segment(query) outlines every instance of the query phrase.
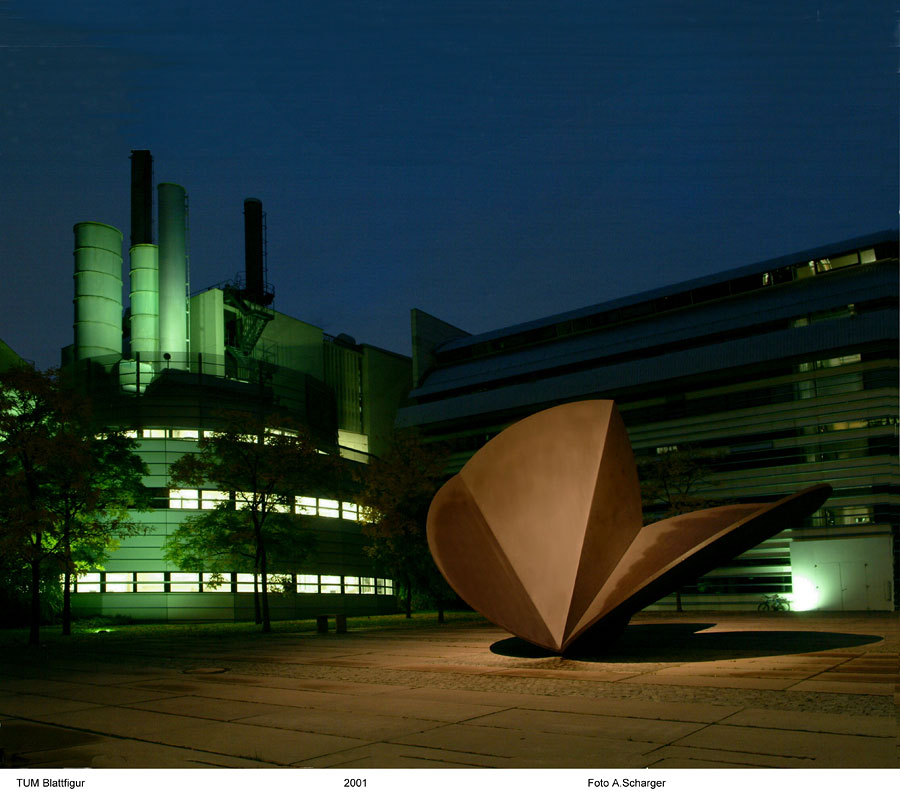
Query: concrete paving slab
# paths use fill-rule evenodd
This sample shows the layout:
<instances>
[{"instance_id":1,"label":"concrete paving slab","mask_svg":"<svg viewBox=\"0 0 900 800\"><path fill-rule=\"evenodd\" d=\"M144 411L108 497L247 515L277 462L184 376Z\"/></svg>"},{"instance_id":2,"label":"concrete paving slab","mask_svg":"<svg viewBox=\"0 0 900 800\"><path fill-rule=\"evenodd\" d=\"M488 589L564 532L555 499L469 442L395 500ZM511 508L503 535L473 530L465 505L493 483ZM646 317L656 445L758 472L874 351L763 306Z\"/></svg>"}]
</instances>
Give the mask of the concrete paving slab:
<instances>
[{"instance_id":1,"label":"concrete paving slab","mask_svg":"<svg viewBox=\"0 0 900 800\"><path fill-rule=\"evenodd\" d=\"M418 688L406 690L403 695L423 700L437 700L470 704L477 703L508 708L526 708L579 713L692 722L715 722L736 713L742 707L699 703L679 703L633 699L597 698L578 696L550 696L511 692L498 692L449 689Z\"/></svg>"},{"instance_id":2,"label":"concrete paving slab","mask_svg":"<svg viewBox=\"0 0 900 800\"><path fill-rule=\"evenodd\" d=\"M85 731L98 734L117 736L145 741L160 741L158 734L170 730L175 730L196 724L197 720L189 716L158 713L132 708L109 706L83 711L48 714L41 719L46 723L53 723L75 730Z\"/></svg>"},{"instance_id":3,"label":"concrete paving slab","mask_svg":"<svg viewBox=\"0 0 900 800\"><path fill-rule=\"evenodd\" d=\"M184 695L160 700L146 701L141 703L129 704L129 708L152 711L157 713L172 714L199 719L230 721L281 711L281 705L255 703L238 700L226 700L215 698Z\"/></svg>"},{"instance_id":4,"label":"concrete paving slab","mask_svg":"<svg viewBox=\"0 0 900 800\"><path fill-rule=\"evenodd\" d=\"M647 755L659 746L654 744L616 739L524 730L505 731L501 734L495 730L477 725L455 724L400 738L395 743L504 757L514 760L509 766L525 767L528 763L535 767L564 763L566 768L613 767L643 767L652 760Z\"/></svg>"},{"instance_id":5,"label":"concrete paving slab","mask_svg":"<svg viewBox=\"0 0 900 800\"><path fill-rule=\"evenodd\" d=\"M240 676L227 673L223 675L210 675L203 680L207 683L228 685L241 684L309 691L342 694L352 694L367 695L396 692L397 687L389 684L382 685L374 682L370 683L322 679L300 679L272 677L256 678L252 681L243 681Z\"/></svg>"},{"instance_id":6,"label":"concrete paving slab","mask_svg":"<svg viewBox=\"0 0 900 800\"><path fill-rule=\"evenodd\" d=\"M160 769L217 768L270 768L276 765L214 754L204 753L152 743L99 737L94 744L26 754L24 767L45 769L72 768L78 769L91 768L123 769L152 767Z\"/></svg>"},{"instance_id":7,"label":"concrete paving slab","mask_svg":"<svg viewBox=\"0 0 900 800\"><path fill-rule=\"evenodd\" d=\"M735 751L709 750L697 747L687 747L680 745L669 745L652 753L659 759L648 766L652 769L676 768L676 764L681 764L683 768L713 768L718 769L757 768L796 769L817 767L814 758L776 756Z\"/></svg>"},{"instance_id":8,"label":"concrete paving slab","mask_svg":"<svg viewBox=\"0 0 900 800\"><path fill-rule=\"evenodd\" d=\"M14 694L4 693L0 698L0 713L14 717L30 719L37 719L48 713L45 696L25 694ZM68 711L81 711L101 707L97 704L72 700L58 699L54 701L52 713Z\"/></svg>"},{"instance_id":9,"label":"concrete paving slab","mask_svg":"<svg viewBox=\"0 0 900 800\"><path fill-rule=\"evenodd\" d=\"M11 767L27 761L29 755L100 742L101 737L88 732L72 730L50 725L21 720L4 721L0 729L0 748L7 757Z\"/></svg>"},{"instance_id":10,"label":"concrete paving slab","mask_svg":"<svg viewBox=\"0 0 900 800\"><path fill-rule=\"evenodd\" d=\"M466 724L513 730L526 730L624 740L667 744L702 729L704 724L643 719L617 716L608 716L586 713L523 709L508 709L480 717Z\"/></svg>"},{"instance_id":11,"label":"concrete paving slab","mask_svg":"<svg viewBox=\"0 0 900 800\"><path fill-rule=\"evenodd\" d=\"M293 709L281 709L267 713L246 717L240 720L243 724L329 734L337 736L345 736L372 742L390 740L398 737L431 729L445 723L432 720L379 714L329 710Z\"/></svg>"},{"instance_id":12,"label":"concrete paving slab","mask_svg":"<svg viewBox=\"0 0 900 800\"><path fill-rule=\"evenodd\" d=\"M322 755L341 752L362 745L367 742L347 737L274 728L261 728L257 726L226 722L188 726L166 731L158 740L165 744L182 747L202 752L233 756L285 766Z\"/></svg>"},{"instance_id":13,"label":"concrete paving slab","mask_svg":"<svg viewBox=\"0 0 900 800\"><path fill-rule=\"evenodd\" d=\"M677 742L680 746L705 748L711 751L733 751L772 756L792 756L814 760L816 768L868 768L888 765L895 756L896 742L885 739L837 734L714 724Z\"/></svg>"},{"instance_id":14,"label":"concrete paving slab","mask_svg":"<svg viewBox=\"0 0 900 800\"><path fill-rule=\"evenodd\" d=\"M431 768L438 769L465 768L502 768L511 766L511 759L497 756L487 756L475 753L462 753L433 748L382 743L377 743L299 762L292 765L307 768L329 768L362 769L380 768L411 769Z\"/></svg>"},{"instance_id":15,"label":"concrete paving slab","mask_svg":"<svg viewBox=\"0 0 900 800\"><path fill-rule=\"evenodd\" d=\"M773 728L800 731L808 731L891 738L898 736L898 727L895 719L887 717L858 716L809 711L782 711L767 709L744 709L727 718L724 724L753 727Z\"/></svg>"},{"instance_id":16,"label":"concrete paving slab","mask_svg":"<svg viewBox=\"0 0 900 800\"><path fill-rule=\"evenodd\" d=\"M667 758L653 764L648 768L657 769L721 769L725 766L720 762L715 762L691 759L689 758ZM761 769L765 767L746 764L729 764L727 768L734 769Z\"/></svg>"},{"instance_id":17,"label":"concrete paving slab","mask_svg":"<svg viewBox=\"0 0 900 800\"><path fill-rule=\"evenodd\" d=\"M359 694L337 694L256 686L231 686L223 684L194 685L192 692L196 697L215 698L282 707L381 715L444 722L456 722L477 717L494 710L492 706L473 703L427 701L414 697L405 697L402 687L394 687L395 691L389 695L377 693L369 697Z\"/></svg>"},{"instance_id":18,"label":"concrete paving slab","mask_svg":"<svg viewBox=\"0 0 900 800\"><path fill-rule=\"evenodd\" d=\"M30 679L28 680L16 680L4 683L4 688L9 691L61 699L109 705L136 702L165 697L161 693L144 689L132 689L113 686L101 686L79 682Z\"/></svg>"},{"instance_id":19,"label":"concrete paving slab","mask_svg":"<svg viewBox=\"0 0 900 800\"><path fill-rule=\"evenodd\" d=\"M830 681L879 683L894 684L897 680L897 676L891 673L885 673L881 672L877 673L867 672L829 670L810 678L810 680L825 680Z\"/></svg>"}]
</instances>

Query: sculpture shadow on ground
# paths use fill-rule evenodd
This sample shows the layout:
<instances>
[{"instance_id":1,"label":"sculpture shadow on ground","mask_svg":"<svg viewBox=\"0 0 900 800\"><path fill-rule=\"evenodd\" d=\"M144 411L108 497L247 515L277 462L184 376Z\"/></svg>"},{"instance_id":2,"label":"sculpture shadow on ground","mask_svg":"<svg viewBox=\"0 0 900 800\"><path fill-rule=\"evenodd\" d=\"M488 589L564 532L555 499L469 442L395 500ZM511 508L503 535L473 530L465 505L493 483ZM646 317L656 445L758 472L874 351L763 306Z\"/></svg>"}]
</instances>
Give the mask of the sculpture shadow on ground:
<instances>
[{"instance_id":1,"label":"sculpture shadow on ground","mask_svg":"<svg viewBox=\"0 0 900 800\"><path fill-rule=\"evenodd\" d=\"M496 641L490 648L494 654L523 659L564 658L571 661L617 663L708 661L727 659L790 655L861 646L881 641L881 637L870 635L789 630L709 631L715 623L630 624L616 639L582 639L561 655L516 637Z\"/></svg>"}]
</instances>

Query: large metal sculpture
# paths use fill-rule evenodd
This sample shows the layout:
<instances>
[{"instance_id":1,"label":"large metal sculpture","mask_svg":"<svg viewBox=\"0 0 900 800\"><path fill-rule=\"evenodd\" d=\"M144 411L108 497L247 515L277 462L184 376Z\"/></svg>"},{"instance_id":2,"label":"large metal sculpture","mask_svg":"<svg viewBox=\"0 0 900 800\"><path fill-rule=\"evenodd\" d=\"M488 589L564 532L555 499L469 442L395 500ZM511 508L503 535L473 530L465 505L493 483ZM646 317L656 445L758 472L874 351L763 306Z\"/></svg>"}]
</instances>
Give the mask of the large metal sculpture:
<instances>
[{"instance_id":1,"label":"large metal sculpture","mask_svg":"<svg viewBox=\"0 0 900 800\"><path fill-rule=\"evenodd\" d=\"M561 653L591 629L597 632L626 624L631 615L697 577L810 515L831 494L829 485L817 485L774 503L730 505L700 510L643 526L638 475L626 430L613 401L597 400L565 404L533 415L513 425L486 444L437 493L430 507L427 525L429 546L439 569L463 599L490 620L519 637L547 649Z\"/></svg>"}]
</instances>

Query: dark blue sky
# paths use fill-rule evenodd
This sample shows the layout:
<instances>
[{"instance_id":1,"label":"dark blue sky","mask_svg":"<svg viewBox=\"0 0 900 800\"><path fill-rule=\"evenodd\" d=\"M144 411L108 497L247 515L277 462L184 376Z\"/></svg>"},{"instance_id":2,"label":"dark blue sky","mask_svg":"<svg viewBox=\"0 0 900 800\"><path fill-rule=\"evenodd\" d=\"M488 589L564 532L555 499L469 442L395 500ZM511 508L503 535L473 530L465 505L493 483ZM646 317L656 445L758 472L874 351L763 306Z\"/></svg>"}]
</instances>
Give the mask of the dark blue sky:
<instances>
[{"instance_id":1,"label":"dark blue sky","mask_svg":"<svg viewBox=\"0 0 900 800\"><path fill-rule=\"evenodd\" d=\"M409 353L409 309L415 305L470 331L479 332L897 225L898 183L897 3L784 0L607 3L600 0L385 0L381 2L106 0L0 0L0 338L42 368L58 362L58 349L72 340L72 224L92 218L129 231L129 150L152 149L156 180L182 183L191 197L191 287L197 290L231 277L243 268L243 197L260 197L268 216L268 265L279 311L389 349Z\"/></svg>"}]
</instances>

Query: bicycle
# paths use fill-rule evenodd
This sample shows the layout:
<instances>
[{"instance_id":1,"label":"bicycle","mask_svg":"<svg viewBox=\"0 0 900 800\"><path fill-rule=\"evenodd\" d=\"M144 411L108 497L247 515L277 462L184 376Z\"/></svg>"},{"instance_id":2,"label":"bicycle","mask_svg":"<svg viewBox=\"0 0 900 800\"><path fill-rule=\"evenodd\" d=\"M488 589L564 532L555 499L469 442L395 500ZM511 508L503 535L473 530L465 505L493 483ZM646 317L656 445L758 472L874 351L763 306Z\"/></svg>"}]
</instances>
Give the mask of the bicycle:
<instances>
[{"instance_id":1,"label":"bicycle","mask_svg":"<svg viewBox=\"0 0 900 800\"><path fill-rule=\"evenodd\" d=\"M761 612L773 611L774 612L785 612L790 610L790 601L777 594L772 595L764 595L762 601L757 605L757 610Z\"/></svg>"}]
</instances>

